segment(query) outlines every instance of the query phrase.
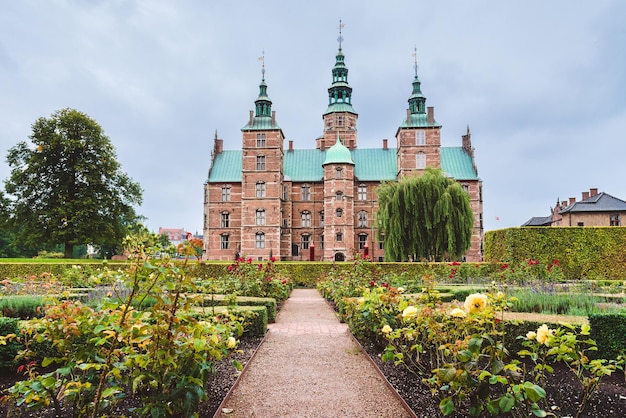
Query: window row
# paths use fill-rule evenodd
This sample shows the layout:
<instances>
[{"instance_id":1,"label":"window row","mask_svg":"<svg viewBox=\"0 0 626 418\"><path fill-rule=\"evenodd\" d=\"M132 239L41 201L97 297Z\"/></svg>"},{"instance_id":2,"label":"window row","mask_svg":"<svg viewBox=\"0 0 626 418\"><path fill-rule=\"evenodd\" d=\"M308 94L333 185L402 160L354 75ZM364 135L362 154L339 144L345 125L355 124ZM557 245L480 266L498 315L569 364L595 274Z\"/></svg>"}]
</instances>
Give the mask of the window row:
<instances>
[{"instance_id":1,"label":"window row","mask_svg":"<svg viewBox=\"0 0 626 418\"><path fill-rule=\"evenodd\" d=\"M262 231L255 234L255 248L260 249L265 248L265 235ZM303 250L310 249L311 237L309 234L302 234L301 239L300 248ZM367 244L368 240L368 234L358 234L358 249L363 250ZM224 250L230 248L230 236L227 234L222 234L220 248ZM337 232L335 238L337 242L343 242L343 233ZM320 235L319 240L320 249L324 249L324 235ZM378 246L381 251L383 248L383 243L379 241Z\"/></svg>"},{"instance_id":2,"label":"window row","mask_svg":"<svg viewBox=\"0 0 626 418\"><path fill-rule=\"evenodd\" d=\"M255 186L256 196L258 198L266 197L266 183L262 181L258 181ZM311 201L311 186L308 184L304 184L301 188L301 201ZM357 188L357 199L362 201L367 199L367 186L361 183ZM231 186L224 186L221 190L221 201L231 201ZM283 199L288 201L288 186L284 185L283 188ZM338 200L342 200L344 196L342 191L337 191L334 197ZM261 165L265 168L265 162L260 163L257 156L257 170ZM424 159L423 163L425 168L425 154L417 154L422 155Z\"/></svg>"},{"instance_id":3,"label":"window row","mask_svg":"<svg viewBox=\"0 0 626 418\"><path fill-rule=\"evenodd\" d=\"M365 211L359 211L357 215L357 227L368 227L368 213ZM255 213L255 224L260 226L265 225L266 219L266 213L264 209L257 209ZM303 211L301 214L301 227L311 227L311 212L307 211ZM226 228L230 227L230 212L221 212L221 227ZM336 217L340 219L343 215L343 210L339 207L336 211ZM320 211L320 226L324 226L324 211ZM284 222L285 227L288 222Z\"/></svg>"}]
</instances>

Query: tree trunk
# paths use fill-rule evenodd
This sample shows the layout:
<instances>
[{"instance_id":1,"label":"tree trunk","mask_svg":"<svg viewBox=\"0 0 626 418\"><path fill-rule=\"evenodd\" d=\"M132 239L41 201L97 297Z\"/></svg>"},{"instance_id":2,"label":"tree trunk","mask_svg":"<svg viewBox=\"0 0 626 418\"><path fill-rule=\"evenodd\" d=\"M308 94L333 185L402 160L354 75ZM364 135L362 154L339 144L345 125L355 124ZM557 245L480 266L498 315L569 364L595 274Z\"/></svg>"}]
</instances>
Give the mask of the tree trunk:
<instances>
[{"instance_id":1,"label":"tree trunk","mask_svg":"<svg viewBox=\"0 0 626 418\"><path fill-rule=\"evenodd\" d=\"M74 245L69 243L65 243L64 246L64 258L72 258L73 256L73 251Z\"/></svg>"}]
</instances>

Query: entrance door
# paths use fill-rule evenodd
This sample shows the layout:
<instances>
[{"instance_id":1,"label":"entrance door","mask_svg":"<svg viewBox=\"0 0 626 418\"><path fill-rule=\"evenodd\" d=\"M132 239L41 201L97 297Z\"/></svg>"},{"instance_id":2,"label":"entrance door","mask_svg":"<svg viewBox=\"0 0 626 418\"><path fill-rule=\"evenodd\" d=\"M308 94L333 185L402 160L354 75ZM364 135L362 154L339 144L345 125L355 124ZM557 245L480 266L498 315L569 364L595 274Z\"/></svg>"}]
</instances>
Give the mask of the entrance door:
<instances>
[{"instance_id":1,"label":"entrance door","mask_svg":"<svg viewBox=\"0 0 626 418\"><path fill-rule=\"evenodd\" d=\"M337 261L345 261L345 257L343 253L336 253L334 258L336 262Z\"/></svg>"}]
</instances>

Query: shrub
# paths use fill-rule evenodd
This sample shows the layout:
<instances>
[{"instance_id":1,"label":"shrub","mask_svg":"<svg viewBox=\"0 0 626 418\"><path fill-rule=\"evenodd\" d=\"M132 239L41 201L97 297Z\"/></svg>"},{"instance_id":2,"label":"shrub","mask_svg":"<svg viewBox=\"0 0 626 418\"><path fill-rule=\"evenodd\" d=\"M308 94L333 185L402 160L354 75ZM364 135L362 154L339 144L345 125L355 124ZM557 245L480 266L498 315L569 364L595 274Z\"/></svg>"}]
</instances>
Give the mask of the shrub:
<instances>
[{"instance_id":1,"label":"shrub","mask_svg":"<svg viewBox=\"0 0 626 418\"><path fill-rule=\"evenodd\" d=\"M15 358L22 346L15 337L20 334L19 323L17 318L8 318L0 317L0 336L5 337L6 339L3 345L0 341L0 369L7 369L15 367Z\"/></svg>"}]
</instances>

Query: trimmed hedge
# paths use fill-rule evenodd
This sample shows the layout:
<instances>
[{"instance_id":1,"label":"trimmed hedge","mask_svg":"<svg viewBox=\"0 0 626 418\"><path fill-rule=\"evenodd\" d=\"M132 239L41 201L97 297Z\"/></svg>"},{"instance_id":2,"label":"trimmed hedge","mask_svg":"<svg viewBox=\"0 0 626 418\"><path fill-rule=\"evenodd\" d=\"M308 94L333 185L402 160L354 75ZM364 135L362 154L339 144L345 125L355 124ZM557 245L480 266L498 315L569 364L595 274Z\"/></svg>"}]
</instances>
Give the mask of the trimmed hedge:
<instances>
[{"instance_id":1,"label":"trimmed hedge","mask_svg":"<svg viewBox=\"0 0 626 418\"><path fill-rule=\"evenodd\" d=\"M590 337L596 341L598 348L598 353L601 353L603 359L615 359L621 354L626 354L626 314L594 314L589 316L589 320L591 328L590 333Z\"/></svg>"},{"instance_id":2,"label":"trimmed hedge","mask_svg":"<svg viewBox=\"0 0 626 418\"><path fill-rule=\"evenodd\" d=\"M196 307L191 310L195 313L199 319L206 318L225 311L237 312L250 315L246 319L251 323L246 327L244 331L244 335L257 336L264 336L267 330L268 319L267 310L264 306L239 306L235 307L217 306L211 307Z\"/></svg>"},{"instance_id":3,"label":"trimmed hedge","mask_svg":"<svg viewBox=\"0 0 626 418\"><path fill-rule=\"evenodd\" d=\"M504 229L486 232L484 246L486 262L505 262L509 263L529 259L536 259L547 265L556 259L564 270L567 279L605 279L624 280L626 276L626 228L608 227L523 227Z\"/></svg>"},{"instance_id":4,"label":"trimmed hedge","mask_svg":"<svg viewBox=\"0 0 626 418\"><path fill-rule=\"evenodd\" d=\"M253 297L237 296L235 301L238 306L264 306L267 311L268 322L272 323L275 322L277 311L277 304L274 298ZM227 296L219 294L213 295L205 295L201 305L205 307L214 306L226 306L231 296Z\"/></svg>"}]
</instances>

